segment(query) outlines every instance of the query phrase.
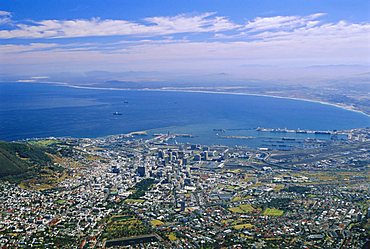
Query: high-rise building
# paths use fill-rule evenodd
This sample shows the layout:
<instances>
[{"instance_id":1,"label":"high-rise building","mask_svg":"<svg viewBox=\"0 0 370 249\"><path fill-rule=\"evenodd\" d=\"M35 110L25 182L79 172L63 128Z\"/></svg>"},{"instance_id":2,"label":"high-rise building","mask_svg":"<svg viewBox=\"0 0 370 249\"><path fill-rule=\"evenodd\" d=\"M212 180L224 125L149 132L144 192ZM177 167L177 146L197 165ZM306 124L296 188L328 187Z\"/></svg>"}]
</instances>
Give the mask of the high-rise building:
<instances>
[{"instance_id":1,"label":"high-rise building","mask_svg":"<svg viewBox=\"0 0 370 249\"><path fill-rule=\"evenodd\" d=\"M159 152L158 150L158 157L163 159L165 154L161 149Z\"/></svg>"},{"instance_id":2,"label":"high-rise building","mask_svg":"<svg viewBox=\"0 0 370 249\"><path fill-rule=\"evenodd\" d=\"M197 153L194 157L194 161L201 161L201 156L198 154Z\"/></svg>"},{"instance_id":3,"label":"high-rise building","mask_svg":"<svg viewBox=\"0 0 370 249\"><path fill-rule=\"evenodd\" d=\"M184 200L183 199L180 203L180 208L181 212L184 212L186 207L186 204Z\"/></svg>"},{"instance_id":4,"label":"high-rise building","mask_svg":"<svg viewBox=\"0 0 370 249\"><path fill-rule=\"evenodd\" d=\"M207 161L208 159L209 161L209 152L208 151L204 151L203 154L203 159Z\"/></svg>"},{"instance_id":5,"label":"high-rise building","mask_svg":"<svg viewBox=\"0 0 370 249\"><path fill-rule=\"evenodd\" d=\"M179 159L183 159L185 154L185 152L183 151L179 151L178 153L178 157Z\"/></svg>"},{"instance_id":6,"label":"high-rise building","mask_svg":"<svg viewBox=\"0 0 370 249\"><path fill-rule=\"evenodd\" d=\"M112 171L110 172L118 174L120 173L120 169L116 166L112 166L112 170L111 168Z\"/></svg>"},{"instance_id":7,"label":"high-rise building","mask_svg":"<svg viewBox=\"0 0 370 249\"><path fill-rule=\"evenodd\" d=\"M137 170L137 173L140 177L144 177L146 174L146 170L145 166L139 166Z\"/></svg>"}]
</instances>

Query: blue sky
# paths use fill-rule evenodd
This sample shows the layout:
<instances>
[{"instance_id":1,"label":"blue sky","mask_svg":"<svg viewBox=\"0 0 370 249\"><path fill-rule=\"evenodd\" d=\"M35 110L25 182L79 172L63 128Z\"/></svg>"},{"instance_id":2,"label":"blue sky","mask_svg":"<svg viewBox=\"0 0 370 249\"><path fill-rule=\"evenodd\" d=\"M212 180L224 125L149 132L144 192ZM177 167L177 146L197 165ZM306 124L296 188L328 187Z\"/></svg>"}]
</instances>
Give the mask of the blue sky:
<instances>
[{"instance_id":1,"label":"blue sky","mask_svg":"<svg viewBox=\"0 0 370 249\"><path fill-rule=\"evenodd\" d=\"M232 0L228 1L214 0L147 0L134 1L130 0L87 0L83 1L69 0L40 0L27 1L21 0L9 0L1 2L2 9L13 13L14 18L19 19L30 19L34 20L53 19L72 19L98 17L116 19L128 19L135 20L144 18L148 16L168 16L175 15L179 13L190 13L215 12L229 17L236 21L241 21L253 18L257 16L284 15L307 15L317 12L331 13L327 19L332 21L344 19L355 22L368 21L369 17L369 1L363 0L311 0L307 1L297 0L284 0L280 1L270 0Z\"/></svg>"},{"instance_id":2,"label":"blue sky","mask_svg":"<svg viewBox=\"0 0 370 249\"><path fill-rule=\"evenodd\" d=\"M84 72L98 70L116 72L134 71L141 72L153 72L153 80L162 80L165 74L174 76L192 75L193 77L223 73L238 79L247 79L289 81L332 80L341 77L353 78L370 72L370 5L369 1L315 0L304 1L300 0L279 1L273 0L214 0L204 1L184 0L180 1L168 0L128 1L124 0L86 1L36 0L30 1L0 1L0 75L48 75L60 72ZM341 68L340 72L332 68L337 66Z\"/></svg>"}]
</instances>

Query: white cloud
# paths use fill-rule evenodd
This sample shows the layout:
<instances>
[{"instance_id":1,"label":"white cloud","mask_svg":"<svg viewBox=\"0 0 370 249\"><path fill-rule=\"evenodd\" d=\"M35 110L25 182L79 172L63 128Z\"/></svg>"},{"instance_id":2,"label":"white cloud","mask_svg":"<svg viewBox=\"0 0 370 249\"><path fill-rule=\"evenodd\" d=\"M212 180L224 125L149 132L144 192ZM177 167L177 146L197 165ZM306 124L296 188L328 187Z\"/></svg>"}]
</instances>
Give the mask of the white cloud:
<instances>
[{"instance_id":1,"label":"white cloud","mask_svg":"<svg viewBox=\"0 0 370 249\"><path fill-rule=\"evenodd\" d=\"M299 41L303 42L307 44L317 45L324 44L330 42L336 44L347 42L350 47L354 48L355 46L366 47L370 44L370 23L363 23L359 24L349 23L344 21L340 21L336 23L328 23L320 25L300 27L292 31L269 31L263 32L253 35L254 38L262 39L266 41L278 40L295 41ZM350 41L357 41L358 41L351 46Z\"/></svg>"},{"instance_id":2,"label":"white cloud","mask_svg":"<svg viewBox=\"0 0 370 249\"><path fill-rule=\"evenodd\" d=\"M236 41L227 40L198 42L186 40L168 40L160 41L146 40L106 44L71 44L65 45L36 43L27 45L5 45L0 48L0 52L8 57L4 64L16 65L16 71L23 67L42 65L42 69L47 71L51 66L56 64L61 66L55 68L68 68L68 70L94 70L104 68L114 70L146 70L165 71L198 70L206 72L213 72L231 70L235 73L240 74L251 73L243 65L248 64L271 65L274 71L280 66L306 66L322 64L353 64L370 65L369 57L370 45L368 38L369 25L348 24L339 23L316 28L312 30L298 30L292 33L264 34L262 39L247 41L242 40ZM266 77L262 73L259 77Z\"/></svg>"},{"instance_id":3,"label":"white cloud","mask_svg":"<svg viewBox=\"0 0 370 249\"><path fill-rule=\"evenodd\" d=\"M16 28L11 30L0 30L0 38L63 38L78 37L101 36L148 36L167 35L180 33L205 32L215 32L233 29L240 27L224 17L217 16L213 13L205 13L200 15L180 15L169 17L153 17L145 19L146 24L122 20L103 19L95 18L87 20L83 19L71 20L46 20L35 22L31 25L25 24L16 24Z\"/></svg>"},{"instance_id":4,"label":"white cloud","mask_svg":"<svg viewBox=\"0 0 370 249\"><path fill-rule=\"evenodd\" d=\"M28 44L21 44L23 45L15 44L9 44L1 45L0 48L0 55L5 56L9 55L10 56L17 54L21 54L26 52L30 52L35 53L41 50L45 49L54 48L59 46L58 44L40 43L32 43Z\"/></svg>"},{"instance_id":5,"label":"white cloud","mask_svg":"<svg viewBox=\"0 0 370 249\"><path fill-rule=\"evenodd\" d=\"M11 13L9 12L0 10L0 25L8 23L11 21Z\"/></svg>"},{"instance_id":6,"label":"white cloud","mask_svg":"<svg viewBox=\"0 0 370 249\"><path fill-rule=\"evenodd\" d=\"M253 20L248 22L244 27L244 29L254 32L258 31L271 30L284 30L288 29L290 30L299 27L303 27L307 26L311 27L320 23L315 20L322 16L326 14L322 13L317 13L307 16L284 16L262 17L258 17Z\"/></svg>"},{"instance_id":7,"label":"white cloud","mask_svg":"<svg viewBox=\"0 0 370 249\"><path fill-rule=\"evenodd\" d=\"M0 10L0 16L11 16L11 13L9 12Z\"/></svg>"},{"instance_id":8,"label":"white cloud","mask_svg":"<svg viewBox=\"0 0 370 249\"><path fill-rule=\"evenodd\" d=\"M157 25L157 26L169 31L172 30L177 30L180 32L216 32L234 29L240 26L233 23L226 18L225 17L215 16L214 17L215 13L206 13L196 16L190 17L186 15L180 15L173 17L158 17L146 18L145 20L149 22Z\"/></svg>"},{"instance_id":9,"label":"white cloud","mask_svg":"<svg viewBox=\"0 0 370 249\"><path fill-rule=\"evenodd\" d=\"M319 19L323 14L319 13L307 16L281 16L256 18L243 26L231 22L228 18L217 16L213 13L206 13L199 15L179 15L171 17L155 17L144 19L143 23L120 20L103 20L99 19L83 20L46 20L38 22L37 25L19 25L9 33L0 31L0 37L33 37L46 38L69 37L106 36L120 35L135 36L137 39L127 39L112 43L86 42L68 42L58 43L58 39L51 43L9 44L0 46L0 55L7 59L0 60L0 69L5 72L27 71L41 74L49 72L102 70L119 71L148 71L175 72L194 71L208 73L222 72L256 78L277 77L285 78L304 75L297 67L305 68L314 65L334 65L345 64L370 65L370 23L351 23L344 21L333 23L325 23ZM192 33L213 32L217 37L194 41ZM310 74L322 74L320 70L310 69ZM163 35L162 40L151 39L151 36ZM251 68L244 66L253 64L262 66ZM340 76L351 71L336 72ZM174 36L182 32L184 36ZM281 67L290 68L284 71ZM309 79L309 73L305 77Z\"/></svg>"}]
</instances>

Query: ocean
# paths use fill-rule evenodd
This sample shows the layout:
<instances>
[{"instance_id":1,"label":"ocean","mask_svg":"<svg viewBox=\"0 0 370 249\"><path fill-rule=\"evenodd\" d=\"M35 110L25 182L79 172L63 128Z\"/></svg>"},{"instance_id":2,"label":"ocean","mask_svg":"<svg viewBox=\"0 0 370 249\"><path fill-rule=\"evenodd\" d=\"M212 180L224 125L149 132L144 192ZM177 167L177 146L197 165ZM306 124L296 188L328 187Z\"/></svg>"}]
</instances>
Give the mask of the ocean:
<instances>
[{"instance_id":1,"label":"ocean","mask_svg":"<svg viewBox=\"0 0 370 249\"><path fill-rule=\"evenodd\" d=\"M194 138L178 138L177 142L184 142L204 144L243 145L254 147L263 145L269 139L279 138L280 134L269 134L255 131L256 127L321 130L335 130L365 127L370 126L370 118L363 114L323 104L297 100L270 97L186 92L177 92L125 90L82 89L56 85L29 83L0 83L0 139L10 141L30 138L51 137L97 137L138 131L149 130L149 134L165 132L193 134ZM312 138L327 139L326 135L295 134L294 137L299 139ZM237 139L223 138L227 136L252 136L256 139ZM113 115L116 111L121 115ZM220 134L221 129L225 130ZM288 134L283 137L293 135Z\"/></svg>"}]
</instances>

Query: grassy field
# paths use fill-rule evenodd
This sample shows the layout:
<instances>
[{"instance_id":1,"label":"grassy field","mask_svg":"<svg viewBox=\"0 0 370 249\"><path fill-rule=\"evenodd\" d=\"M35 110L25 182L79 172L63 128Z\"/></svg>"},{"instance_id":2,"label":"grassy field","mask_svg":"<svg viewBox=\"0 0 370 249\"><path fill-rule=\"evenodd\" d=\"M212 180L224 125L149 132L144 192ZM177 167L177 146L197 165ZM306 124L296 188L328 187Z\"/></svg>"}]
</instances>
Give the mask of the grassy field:
<instances>
[{"instance_id":1,"label":"grassy field","mask_svg":"<svg viewBox=\"0 0 370 249\"><path fill-rule=\"evenodd\" d=\"M153 220L150 222L153 227L155 227L162 226L164 223L162 221L158 220Z\"/></svg>"},{"instance_id":2,"label":"grassy field","mask_svg":"<svg viewBox=\"0 0 370 249\"><path fill-rule=\"evenodd\" d=\"M233 197L231 201L234 202L236 202L246 200L253 198L253 196L252 196L246 195L248 196L237 196Z\"/></svg>"},{"instance_id":3,"label":"grassy field","mask_svg":"<svg viewBox=\"0 0 370 249\"><path fill-rule=\"evenodd\" d=\"M360 181L362 182L370 179L369 169L367 169L366 172L350 171L342 172L324 171L316 172L312 172L306 171L300 172L300 175L307 176L310 180L310 182L302 183L303 184L309 185L316 184L322 184L324 181L326 185L327 184L349 183L354 182L350 180L352 179L350 178L356 177L360 177L367 176L368 179L361 179ZM360 180L356 180L355 183L359 181Z\"/></svg>"},{"instance_id":4,"label":"grassy field","mask_svg":"<svg viewBox=\"0 0 370 249\"><path fill-rule=\"evenodd\" d=\"M277 209L273 208L267 208L263 211L263 215L266 216L281 216L285 213L283 212L285 211Z\"/></svg>"},{"instance_id":5,"label":"grassy field","mask_svg":"<svg viewBox=\"0 0 370 249\"><path fill-rule=\"evenodd\" d=\"M150 228L143 224L143 222L133 216L124 214L122 215L116 215L110 218L105 229L103 233L103 237L108 239L112 239L124 237L135 236L145 234L147 234L151 232Z\"/></svg>"},{"instance_id":6,"label":"grassy field","mask_svg":"<svg viewBox=\"0 0 370 249\"><path fill-rule=\"evenodd\" d=\"M55 144L59 142L58 140L48 139L44 139L46 140L41 140L31 141L28 143L40 146L44 146L45 147L49 146L53 144Z\"/></svg>"},{"instance_id":7,"label":"grassy field","mask_svg":"<svg viewBox=\"0 0 370 249\"><path fill-rule=\"evenodd\" d=\"M56 201L56 203L61 204L67 203L66 202L66 200L60 199Z\"/></svg>"},{"instance_id":8,"label":"grassy field","mask_svg":"<svg viewBox=\"0 0 370 249\"><path fill-rule=\"evenodd\" d=\"M236 207L229 208L230 211L234 213L249 213L255 210L250 204L243 204L241 205L240 205Z\"/></svg>"},{"instance_id":9,"label":"grassy field","mask_svg":"<svg viewBox=\"0 0 370 249\"><path fill-rule=\"evenodd\" d=\"M248 223L244 224L241 224L233 226L233 228L238 230L241 229L248 229L253 227L253 225Z\"/></svg>"},{"instance_id":10,"label":"grassy field","mask_svg":"<svg viewBox=\"0 0 370 249\"><path fill-rule=\"evenodd\" d=\"M87 155L86 158L87 160L92 161L97 161L102 160L102 158L98 156L94 155Z\"/></svg>"},{"instance_id":11,"label":"grassy field","mask_svg":"<svg viewBox=\"0 0 370 249\"><path fill-rule=\"evenodd\" d=\"M240 196L236 196L232 198L232 202L237 202L242 200L242 197Z\"/></svg>"},{"instance_id":12,"label":"grassy field","mask_svg":"<svg viewBox=\"0 0 370 249\"><path fill-rule=\"evenodd\" d=\"M275 192L279 192L286 186L283 184L275 184L275 186L273 188Z\"/></svg>"},{"instance_id":13,"label":"grassy field","mask_svg":"<svg viewBox=\"0 0 370 249\"><path fill-rule=\"evenodd\" d=\"M127 203L142 203L146 201L142 199L141 199L125 199L124 202Z\"/></svg>"},{"instance_id":14,"label":"grassy field","mask_svg":"<svg viewBox=\"0 0 370 249\"><path fill-rule=\"evenodd\" d=\"M23 181L19 183L19 187L23 188L24 189L29 189L41 191L54 188L55 187L62 181L67 178L67 174L65 173L59 173L51 172L51 171L47 174L39 174L39 176L26 180Z\"/></svg>"},{"instance_id":15,"label":"grassy field","mask_svg":"<svg viewBox=\"0 0 370 249\"><path fill-rule=\"evenodd\" d=\"M176 241L177 239L176 235L174 235L176 234L172 232L167 235L167 236L170 241Z\"/></svg>"}]
</instances>

